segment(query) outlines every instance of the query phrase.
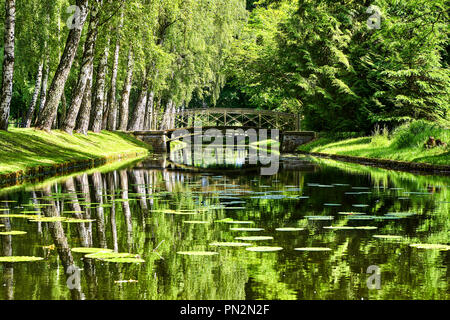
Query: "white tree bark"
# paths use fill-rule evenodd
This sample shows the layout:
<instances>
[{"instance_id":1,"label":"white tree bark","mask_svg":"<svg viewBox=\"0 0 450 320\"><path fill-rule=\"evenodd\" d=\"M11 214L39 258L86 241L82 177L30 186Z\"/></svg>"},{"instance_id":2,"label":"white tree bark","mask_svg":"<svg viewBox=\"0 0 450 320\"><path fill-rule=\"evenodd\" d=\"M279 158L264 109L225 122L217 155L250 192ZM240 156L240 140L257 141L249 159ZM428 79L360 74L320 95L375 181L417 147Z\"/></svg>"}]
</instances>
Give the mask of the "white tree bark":
<instances>
[{"instance_id":1,"label":"white tree bark","mask_svg":"<svg viewBox=\"0 0 450 320\"><path fill-rule=\"evenodd\" d=\"M131 91L133 74L134 68L134 63L133 52L130 48L128 57L127 76L124 85L120 107L120 121L119 130L126 131L128 126L129 114L129 100Z\"/></svg>"},{"instance_id":2,"label":"white tree bark","mask_svg":"<svg viewBox=\"0 0 450 320\"><path fill-rule=\"evenodd\" d=\"M13 80L15 56L15 16L16 12L15 7L15 0L5 0L5 10L6 14L5 19L4 42L4 53L3 68L2 85L0 99L0 130L8 130L10 109L13 90Z\"/></svg>"},{"instance_id":3,"label":"white tree bark","mask_svg":"<svg viewBox=\"0 0 450 320\"><path fill-rule=\"evenodd\" d=\"M30 128L31 124L35 111L35 109L41 88L42 82L43 65L43 61L41 61L38 67L38 71L37 73L35 87L34 91L30 105L26 118L24 120L23 127L26 128Z\"/></svg>"}]
</instances>

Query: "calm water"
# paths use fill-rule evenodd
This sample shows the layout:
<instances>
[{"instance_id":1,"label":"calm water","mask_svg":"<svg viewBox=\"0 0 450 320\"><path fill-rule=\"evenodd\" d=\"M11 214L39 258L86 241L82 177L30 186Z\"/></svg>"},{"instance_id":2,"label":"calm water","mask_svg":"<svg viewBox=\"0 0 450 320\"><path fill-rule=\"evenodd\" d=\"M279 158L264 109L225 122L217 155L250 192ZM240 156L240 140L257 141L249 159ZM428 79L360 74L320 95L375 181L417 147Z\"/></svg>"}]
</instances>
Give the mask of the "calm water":
<instances>
[{"instance_id":1,"label":"calm water","mask_svg":"<svg viewBox=\"0 0 450 320\"><path fill-rule=\"evenodd\" d=\"M426 177L332 162L284 159L280 172L273 176L260 176L257 172L243 171L238 174L199 173L158 168L163 161L149 160L112 172L92 172L33 187L28 187L0 193L0 231L26 231L21 235L0 235L0 256L32 256L45 258L36 262L0 263L0 299L284 299L449 299L449 265L450 251L410 247L412 243L449 245L450 178L435 176ZM131 253L144 261L140 263L109 262L99 259L84 258L85 254L71 251L79 247L107 248L120 253ZM12 216L11 214L90 219L90 222L68 221L47 222ZM367 281L374 274L366 272L371 265L380 270L379 289L369 289ZM246 250L255 246L281 247L281 252L254 252ZM215 242L239 242L251 245L240 247L220 247L209 245ZM235 240L247 236L268 236L270 240ZM299 251L295 248L327 247L328 251ZM214 255L184 255L179 252L206 252L219 253ZM79 286L75 280L77 273L72 264L81 269ZM278 231L277 228L297 228L292 231ZM380 238L376 235L397 236L392 238ZM246 231L238 228L260 228Z\"/></svg>"}]
</instances>

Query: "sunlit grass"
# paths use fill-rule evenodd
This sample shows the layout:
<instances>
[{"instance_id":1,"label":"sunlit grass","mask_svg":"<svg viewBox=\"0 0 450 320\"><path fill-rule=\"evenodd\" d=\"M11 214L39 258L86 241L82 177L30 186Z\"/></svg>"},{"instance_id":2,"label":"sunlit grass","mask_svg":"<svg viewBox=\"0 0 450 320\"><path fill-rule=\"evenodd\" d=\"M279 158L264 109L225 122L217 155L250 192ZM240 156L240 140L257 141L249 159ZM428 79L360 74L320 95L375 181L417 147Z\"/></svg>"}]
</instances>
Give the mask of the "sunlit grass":
<instances>
[{"instance_id":1,"label":"sunlit grass","mask_svg":"<svg viewBox=\"0 0 450 320\"><path fill-rule=\"evenodd\" d=\"M300 147L301 152L302 151L362 157L413 162L446 165L450 165L450 147L438 147L431 149L423 148L430 135L445 142L450 143L450 130L424 121L417 121L410 124L399 127L393 133L379 132L370 137L365 137L349 139L338 141L329 141L333 139L329 137L320 138L310 144Z\"/></svg>"},{"instance_id":2,"label":"sunlit grass","mask_svg":"<svg viewBox=\"0 0 450 320\"><path fill-rule=\"evenodd\" d=\"M39 166L51 166L74 161L112 158L116 156L135 153L140 154L148 153L148 146L142 142L127 134L113 132L91 133L87 136L80 134L69 135L60 131L53 131L49 133L42 131L31 129L12 129L8 132L0 132L0 174L5 174L20 171L26 171L31 168Z\"/></svg>"}]
</instances>

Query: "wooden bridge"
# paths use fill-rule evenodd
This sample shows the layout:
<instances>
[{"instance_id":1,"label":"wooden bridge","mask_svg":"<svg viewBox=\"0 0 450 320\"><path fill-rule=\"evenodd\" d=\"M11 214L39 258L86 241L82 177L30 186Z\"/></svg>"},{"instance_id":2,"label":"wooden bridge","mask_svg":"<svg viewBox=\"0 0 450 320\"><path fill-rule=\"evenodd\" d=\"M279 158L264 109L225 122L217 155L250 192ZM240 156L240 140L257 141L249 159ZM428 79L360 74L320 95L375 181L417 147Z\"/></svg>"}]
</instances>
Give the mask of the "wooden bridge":
<instances>
[{"instance_id":1,"label":"wooden bridge","mask_svg":"<svg viewBox=\"0 0 450 320\"><path fill-rule=\"evenodd\" d=\"M180 110L170 115L170 120L165 121L164 130L149 130L132 132L137 138L144 141L153 146L154 152L166 152L170 151L170 143L175 140L179 140L186 136L202 135L210 129L218 130L225 136L227 132L235 130L234 135L243 135L237 131L245 131L247 136L250 132L261 132L261 129L278 130L281 144L281 151L286 153L293 152L300 145L309 142L315 138L315 132L301 132L301 119L300 114L295 114L279 112L250 109L216 108L210 108L208 109L192 109ZM151 115L153 119L155 115Z\"/></svg>"},{"instance_id":2,"label":"wooden bridge","mask_svg":"<svg viewBox=\"0 0 450 320\"><path fill-rule=\"evenodd\" d=\"M202 127L208 126L209 127L247 127L273 129L278 129L281 131L300 131L301 127L300 114L296 114L262 110L233 108L209 108L205 109L192 109L180 110L174 113L172 117L172 121L167 129L197 127L196 123L201 123Z\"/></svg>"}]
</instances>

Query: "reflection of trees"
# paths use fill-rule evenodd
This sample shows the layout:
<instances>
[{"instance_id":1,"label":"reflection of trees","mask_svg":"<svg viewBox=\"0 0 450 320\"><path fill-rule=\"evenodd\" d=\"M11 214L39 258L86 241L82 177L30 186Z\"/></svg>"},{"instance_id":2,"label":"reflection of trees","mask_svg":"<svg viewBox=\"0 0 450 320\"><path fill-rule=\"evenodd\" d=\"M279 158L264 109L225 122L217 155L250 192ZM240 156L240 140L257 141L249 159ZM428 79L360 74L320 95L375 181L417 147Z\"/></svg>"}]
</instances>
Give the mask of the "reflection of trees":
<instances>
[{"instance_id":1,"label":"reflection of trees","mask_svg":"<svg viewBox=\"0 0 450 320\"><path fill-rule=\"evenodd\" d=\"M74 259L64 230L61 222L51 222L48 227L49 231L58 253L58 255L63 266L65 274L69 267L74 266ZM56 206L54 201L47 200L46 203L51 205L43 207L43 212L46 217L60 217L60 213L57 211ZM79 300L84 299L80 287L76 288L70 289L71 297L74 300ZM39 192L40 196L49 199L51 196L50 188L48 187Z\"/></svg>"},{"instance_id":2,"label":"reflection of trees","mask_svg":"<svg viewBox=\"0 0 450 320\"><path fill-rule=\"evenodd\" d=\"M315 173L295 171L282 172L273 177L250 177L242 175L228 176L219 179L186 172L139 168L102 174L94 174L89 178L92 186L90 191L86 174L63 182L65 203L59 203L61 210L82 211L80 218L96 218L96 223L84 225L84 229L76 225L68 225L65 233L61 223L48 223L64 269L74 261L68 246L80 241L82 245L107 247L109 243L116 252L126 251L138 254L146 260L145 264L133 265L102 263L85 259L83 276L89 287L82 287L89 299L313 299L382 299L395 297L407 299L448 298L448 253L416 250L408 246L407 241L439 243L448 243L448 180L438 177L420 177L385 171L359 171L352 167L351 175L328 166ZM342 216L330 224L378 225L376 233L406 235L412 238L404 242L390 242L372 239L373 232L359 231L334 231L322 229L331 222L304 220L305 215L337 215L338 208L324 208L323 203L365 201L372 204L367 213L380 216L393 211L415 211L417 215L408 220L348 222ZM266 228L267 234L276 235L274 241L256 244L281 246L285 249L278 253L249 253L244 248L212 249L208 244L214 241L233 241L237 233L229 230L230 226L213 222L226 217L242 220L254 220L255 226ZM375 185L372 194L349 197L344 194L345 189L312 189L305 182L326 183L347 183L353 186ZM190 216L168 214L166 210L195 210L236 200L247 201L247 210L209 210ZM371 265L379 265L382 271L382 290L369 291L366 286L366 268ZM310 199L251 199L255 191L265 194L264 184L280 189L277 195L294 196L310 195ZM404 188L411 191L432 190L433 196L412 195L404 203L396 200L402 194L385 188ZM189 257L178 255L176 251L191 251L218 250L221 254L211 257ZM326 246L333 250L326 253L294 252L293 247ZM274 228L281 226L302 226L307 230L297 233L274 233ZM46 216L59 215L56 204L42 208ZM183 220L202 220L210 223L200 225L184 224ZM115 280L139 280L137 284L114 284ZM78 237L69 236L70 228L77 231ZM293 186L299 190L287 192L285 186ZM81 298L81 290L71 294L76 298ZM51 297L58 298L58 292L55 288ZM51 196L48 192L40 192L38 196ZM85 207L91 200L97 204ZM76 194L78 188L83 196ZM47 231L43 228L43 239ZM159 245L157 252L152 251ZM51 270L53 278L56 272Z\"/></svg>"},{"instance_id":3,"label":"reflection of trees","mask_svg":"<svg viewBox=\"0 0 450 320\"><path fill-rule=\"evenodd\" d=\"M97 236L98 234L99 247L103 248L107 248L106 232L105 228L105 224L103 194L103 181L101 173L97 172L92 175L93 192L96 205L96 209L95 210L96 214Z\"/></svg>"},{"instance_id":4,"label":"reflection of trees","mask_svg":"<svg viewBox=\"0 0 450 320\"><path fill-rule=\"evenodd\" d=\"M4 285L6 292L6 300L14 300L14 269L12 263L5 263L3 272L4 278ZM7 236L0 236L1 243L2 247L2 256L13 256L12 243L12 235ZM0 224L4 225L4 231L10 231L11 227L10 218L2 218L0 213ZM6 208L8 207L3 207Z\"/></svg>"}]
</instances>

